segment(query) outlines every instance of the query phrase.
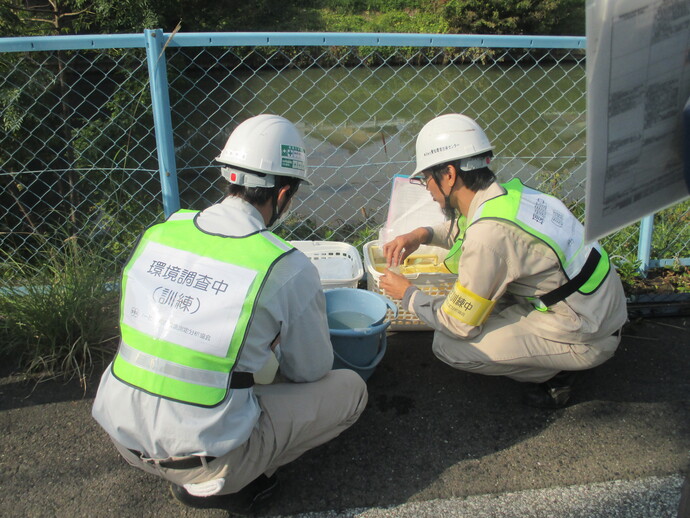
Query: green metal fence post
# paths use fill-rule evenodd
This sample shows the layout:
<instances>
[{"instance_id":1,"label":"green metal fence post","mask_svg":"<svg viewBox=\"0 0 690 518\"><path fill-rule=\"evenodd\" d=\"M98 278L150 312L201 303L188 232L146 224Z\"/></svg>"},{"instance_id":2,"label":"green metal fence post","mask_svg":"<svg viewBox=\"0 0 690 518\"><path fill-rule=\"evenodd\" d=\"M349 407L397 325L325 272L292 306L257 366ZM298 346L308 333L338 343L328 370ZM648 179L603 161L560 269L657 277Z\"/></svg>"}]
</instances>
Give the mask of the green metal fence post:
<instances>
[{"instance_id":1,"label":"green metal fence post","mask_svg":"<svg viewBox=\"0 0 690 518\"><path fill-rule=\"evenodd\" d=\"M149 73L156 141L164 211L166 218L180 208L180 204L174 148L170 104L168 88L166 62L164 50L165 46L164 35L162 29L150 30L144 30L145 35L148 69Z\"/></svg>"},{"instance_id":2,"label":"green metal fence post","mask_svg":"<svg viewBox=\"0 0 690 518\"><path fill-rule=\"evenodd\" d=\"M640 264L639 269L640 274L646 277L646 273L650 266L651 248L654 223L654 213L645 217L641 220L637 256L638 260Z\"/></svg>"}]
</instances>

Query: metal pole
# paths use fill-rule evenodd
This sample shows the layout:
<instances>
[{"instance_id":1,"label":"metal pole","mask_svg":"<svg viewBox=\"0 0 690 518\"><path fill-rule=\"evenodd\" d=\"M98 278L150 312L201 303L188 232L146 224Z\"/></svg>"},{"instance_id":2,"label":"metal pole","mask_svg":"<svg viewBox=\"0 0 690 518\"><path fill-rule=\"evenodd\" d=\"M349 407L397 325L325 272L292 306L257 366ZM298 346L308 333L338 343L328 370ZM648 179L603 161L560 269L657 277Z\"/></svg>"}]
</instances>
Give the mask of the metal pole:
<instances>
[{"instance_id":1,"label":"metal pole","mask_svg":"<svg viewBox=\"0 0 690 518\"><path fill-rule=\"evenodd\" d=\"M639 269L640 274L646 277L647 270L649 270L652 239L653 233L653 226L654 214L642 218L640 227L637 258L640 264Z\"/></svg>"},{"instance_id":2,"label":"metal pole","mask_svg":"<svg viewBox=\"0 0 690 518\"><path fill-rule=\"evenodd\" d=\"M162 29L150 30L144 30L154 120L154 124L161 183L163 207L166 218L179 209L180 205L174 149L171 113L168 89L166 61L164 51L164 37Z\"/></svg>"}]
</instances>

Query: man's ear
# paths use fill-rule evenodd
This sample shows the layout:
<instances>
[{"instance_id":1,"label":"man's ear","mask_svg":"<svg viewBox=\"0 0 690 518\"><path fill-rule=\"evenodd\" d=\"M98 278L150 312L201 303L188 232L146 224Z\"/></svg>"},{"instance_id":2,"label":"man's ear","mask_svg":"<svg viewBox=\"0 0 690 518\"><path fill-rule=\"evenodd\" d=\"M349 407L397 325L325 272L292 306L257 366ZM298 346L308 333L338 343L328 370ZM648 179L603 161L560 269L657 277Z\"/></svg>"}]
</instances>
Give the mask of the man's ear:
<instances>
[{"instance_id":1,"label":"man's ear","mask_svg":"<svg viewBox=\"0 0 690 518\"><path fill-rule=\"evenodd\" d=\"M277 206L278 210L282 213L284 211L291 199L294 194L290 185L284 185L279 188L277 199Z\"/></svg>"},{"instance_id":2,"label":"man's ear","mask_svg":"<svg viewBox=\"0 0 690 518\"><path fill-rule=\"evenodd\" d=\"M279 188L278 196L278 200L279 204L283 201L290 198L292 196L291 187L290 185L283 185L283 186Z\"/></svg>"},{"instance_id":3,"label":"man's ear","mask_svg":"<svg viewBox=\"0 0 690 518\"><path fill-rule=\"evenodd\" d=\"M451 188L455 187L456 183L460 181L458 177L457 170L454 165L448 164L442 174L447 177Z\"/></svg>"}]
</instances>

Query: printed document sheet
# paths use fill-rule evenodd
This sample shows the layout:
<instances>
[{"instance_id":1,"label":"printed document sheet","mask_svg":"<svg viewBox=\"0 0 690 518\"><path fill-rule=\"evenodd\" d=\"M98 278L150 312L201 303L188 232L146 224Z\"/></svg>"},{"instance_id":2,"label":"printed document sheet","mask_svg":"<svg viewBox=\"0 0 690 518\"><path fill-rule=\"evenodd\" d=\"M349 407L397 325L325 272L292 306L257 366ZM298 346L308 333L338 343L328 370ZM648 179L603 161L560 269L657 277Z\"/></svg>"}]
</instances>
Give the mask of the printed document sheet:
<instances>
[{"instance_id":1,"label":"printed document sheet","mask_svg":"<svg viewBox=\"0 0 690 518\"><path fill-rule=\"evenodd\" d=\"M683 126L683 111L690 95L690 0L587 0L587 77L588 113L587 146L588 150L585 237L587 241L592 241L631 224L648 215L681 201L689 196L690 177L684 166L684 152L688 147Z\"/></svg>"}]
</instances>

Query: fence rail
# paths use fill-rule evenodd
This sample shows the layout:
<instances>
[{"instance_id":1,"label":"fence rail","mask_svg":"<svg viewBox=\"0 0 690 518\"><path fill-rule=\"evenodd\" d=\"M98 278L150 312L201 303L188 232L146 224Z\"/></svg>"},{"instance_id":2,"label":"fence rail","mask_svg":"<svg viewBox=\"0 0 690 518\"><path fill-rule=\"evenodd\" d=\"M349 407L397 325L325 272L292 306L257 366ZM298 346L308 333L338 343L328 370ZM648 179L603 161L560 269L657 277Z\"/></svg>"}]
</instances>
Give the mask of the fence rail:
<instances>
[{"instance_id":1,"label":"fence rail","mask_svg":"<svg viewBox=\"0 0 690 518\"><path fill-rule=\"evenodd\" d=\"M305 33L227 33L169 34L149 29L144 34L0 38L0 194L2 198L0 243L7 254L31 261L56 236L78 233L101 243L114 260L122 262L139 231L180 207L200 209L221 198L218 168L214 161L230 132L245 118L265 111L280 114L295 122L305 135L314 187L299 192L290 217L278 230L289 239L335 239L359 242L373 238L386 216L392 175L414 169L414 140L423 123L444 112L463 112L479 120L496 146L495 171L503 182L515 177L566 199L578 215L584 212L586 106L585 39L574 37ZM649 217L604 239L610 254L645 268L688 262L690 204L685 203Z\"/></svg>"}]
</instances>

